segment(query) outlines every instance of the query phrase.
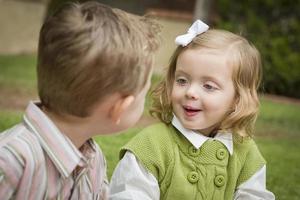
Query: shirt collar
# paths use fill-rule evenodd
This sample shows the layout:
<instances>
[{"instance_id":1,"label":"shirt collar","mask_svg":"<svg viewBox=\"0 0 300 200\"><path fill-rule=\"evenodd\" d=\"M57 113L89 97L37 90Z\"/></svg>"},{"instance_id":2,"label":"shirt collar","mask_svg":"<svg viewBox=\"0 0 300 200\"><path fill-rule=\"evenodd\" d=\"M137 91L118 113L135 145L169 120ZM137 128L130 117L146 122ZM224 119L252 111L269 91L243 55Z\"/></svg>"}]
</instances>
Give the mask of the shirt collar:
<instances>
[{"instance_id":1,"label":"shirt collar","mask_svg":"<svg viewBox=\"0 0 300 200\"><path fill-rule=\"evenodd\" d=\"M60 173L66 178L71 174L76 167L78 165L82 167L87 165L87 160L95 154L95 149L93 141L87 141L82 147L82 153L77 149L67 136L60 132L60 131L56 126L39 108L37 103L30 102L26 109L24 117L24 123L31 129L38 139L42 147L50 158ZM87 154L87 157L84 157L83 154Z\"/></svg>"},{"instance_id":2,"label":"shirt collar","mask_svg":"<svg viewBox=\"0 0 300 200\"><path fill-rule=\"evenodd\" d=\"M224 144L231 155L233 154L233 148L232 133L226 133L220 132L216 134L214 138L212 138L208 137L189 129L184 128L181 123L175 115L174 116L172 120L172 124L181 134L185 136L188 141L196 148L199 149L207 140L212 139L217 140Z\"/></svg>"}]
</instances>

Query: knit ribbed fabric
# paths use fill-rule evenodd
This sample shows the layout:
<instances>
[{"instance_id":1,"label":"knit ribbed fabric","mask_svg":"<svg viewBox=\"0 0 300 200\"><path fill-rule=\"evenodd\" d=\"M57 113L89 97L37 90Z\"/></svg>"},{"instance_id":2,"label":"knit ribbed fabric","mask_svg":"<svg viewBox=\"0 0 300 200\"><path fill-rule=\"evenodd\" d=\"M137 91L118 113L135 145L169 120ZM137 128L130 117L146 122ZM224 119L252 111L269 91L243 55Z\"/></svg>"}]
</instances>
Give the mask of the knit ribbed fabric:
<instances>
[{"instance_id":1,"label":"knit ribbed fabric","mask_svg":"<svg viewBox=\"0 0 300 200\"><path fill-rule=\"evenodd\" d=\"M171 125L166 125L162 123L158 123L145 129L138 134L127 144L121 150L120 155L122 158L126 151L130 151L135 155L145 168L149 170L156 178L160 187L160 199L165 200L184 200L188 199L219 200L226 200L233 199L235 188L248 179L266 163L253 140L249 138L245 139L238 136L233 136L233 146L234 152L231 156L227 149L221 142L212 139L205 142L200 149L195 149L189 141Z\"/></svg>"}]
</instances>

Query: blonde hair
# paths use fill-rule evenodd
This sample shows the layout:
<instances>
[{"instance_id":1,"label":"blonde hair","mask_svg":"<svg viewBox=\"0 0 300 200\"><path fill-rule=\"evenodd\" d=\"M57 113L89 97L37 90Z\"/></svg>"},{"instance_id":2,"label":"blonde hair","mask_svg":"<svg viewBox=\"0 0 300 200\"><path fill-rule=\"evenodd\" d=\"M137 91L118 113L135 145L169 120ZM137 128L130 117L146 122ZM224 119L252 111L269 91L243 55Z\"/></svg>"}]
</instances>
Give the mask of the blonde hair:
<instances>
[{"instance_id":1,"label":"blonde hair","mask_svg":"<svg viewBox=\"0 0 300 200\"><path fill-rule=\"evenodd\" d=\"M138 16L92 1L80 4L78 3L71 3L67 4L47 19L41 28L39 41L37 73L38 79L38 90L42 105L54 112L60 114L69 114L84 117L88 115L93 105L102 100L108 95L117 92L123 95L135 94L143 88L151 71L154 52L158 49L159 43L158 33L160 27L149 18Z\"/></svg>"},{"instance_id":2,"label":"blonde hair","mask_svg":"<svg viewBox=\"0 0 300 200\"><path fill-rule=\"evenodd\" d=\"M176 68L177 57L184 51L188 49L210 49L223 51L228 54L228 61L233 67L232 77L236 94L235 100L236 104L234 111L228 114L228 115L220 125L219 130L225 130L230 129L243 136L247 135L251 136L257 116L259 108L259 101L257 92L261 79L262 74L261 65L261 59L258 50L244 38L240 36L227 31L210 29L210 30L195 37L189 45L185 47L178 46L171 58L166 76L162 81L152 92L153 101L152 103L151 114L166 123L170 123L172 116L172 109L170 97Z\"/></svg>"}]
</instances>

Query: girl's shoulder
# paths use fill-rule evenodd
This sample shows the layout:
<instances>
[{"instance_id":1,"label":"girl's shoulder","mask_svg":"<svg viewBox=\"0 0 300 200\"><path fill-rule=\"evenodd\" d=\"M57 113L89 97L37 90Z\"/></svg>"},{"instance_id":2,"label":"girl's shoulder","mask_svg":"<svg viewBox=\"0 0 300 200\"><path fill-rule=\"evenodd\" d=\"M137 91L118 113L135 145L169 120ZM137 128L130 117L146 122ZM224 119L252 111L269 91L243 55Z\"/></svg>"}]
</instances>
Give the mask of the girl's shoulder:
<instances>
[{"instance_id":1,"label":"girl's shoulder","mask_svg":"<svg viewBox=\"0 0 300 200\"><path fill-rule=\"evenodd\" d=\"M143 129L134 136L122 149L124 150L129 149L132 151L136 150L140 151L142 149L152 149L152 151L161 151L158 149L164 149L168 146L172 146L171 138L172 130L170 126L166 124L162 123L157 123L152 125L151 125ZM121 156L123 155L122 153Z\"/></svg>"},{"instance_id":2,"label":"girl's shoulder","mask_svg":"<svg viewBox=\"0 0 300 200\"><path fill-rule=\"evenodd\" d=\"M242 162L246 162L248 160L254 161L255 160L259 163L265 163L265 160L262 155L255 141L252 137L243 137L236 135L233 136L234 154L238 156Z\"/></svg>"},{"instance_id":3,"label":"girl's shoulder","mask_svg":"<svg viewBox=\"0 0 300 200\"><path fill-rule=\"evenodd\" d=\"M150 171L157 179L157 180L161 180L165 173L168 166L172 163L174 152L172 136L171 137L172 131L171 127L166 124L162 123L156 123L158 124L151 125L147 127L142 130L135 136L125 145L121 149L121 150L119 155L121 159L125 154L127 150L134 154L144 167ZM158 171L159 168L162 171Z\"/></svg>"},{"instance_id":4,"label":"girl's shoulder","mask_svg":"<svg viewBox=\"0 0 300 200\"><path fill-rule=\"evenodd\" d=\"M253 138L254 137L248 136L242 136L237 133L233 133L232 135L233 145L240 148L245 148L249 147L248 148L252 146L256 146L256 144Z\"/></svg>"},{"instance_id":5,"label":"girl's shoulder","mask_svg":"<svg viewBox=\"0 0 300 200\"><path fill-rule=\"evenodd\" d=\"M172 131L171 125L166 124L161 122L159 122L151 125L143 129L139 132L138 133L135 137L140 138L151 138L156 139L160 138L162 139L170 137L170 135Z\"/></svg>"}]
</instances>

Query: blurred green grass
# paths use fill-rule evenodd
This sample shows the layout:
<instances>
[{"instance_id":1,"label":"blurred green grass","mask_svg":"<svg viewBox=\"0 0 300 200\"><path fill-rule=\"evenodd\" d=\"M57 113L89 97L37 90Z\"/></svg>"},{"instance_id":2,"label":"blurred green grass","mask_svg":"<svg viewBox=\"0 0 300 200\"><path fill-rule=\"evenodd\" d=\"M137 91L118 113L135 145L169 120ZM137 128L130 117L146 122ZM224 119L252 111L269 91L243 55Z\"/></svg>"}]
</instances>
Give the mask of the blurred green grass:
<instances>
[{"instance_id":1,"label":"blurred green grass","mask_svg":"<svg viewBox=\"0 0 300 200\"><path fill-rule=\"evenodd\" d=\"M300 183L300 144L300 105L274 102L267 98L261 97L261 105L260 114L257 121L255 138L261 150L267 161L267 187L276 194L276 199L285 200L294 200L299 199L300 193L299 187ZM36 82L35 71L36 59L33 54L28 56L0 56L0 96L2 88L6 87L11 88L13 87L27 89L32 91L36 91ZM95 139L103 151L106 156L108 165L108 176L110 177L118 161L118 153L120 148L142 128L140 127L134 127L122 133L106 136L97 136ZM18 111L6 110L0 107L0 132L22 121L22 111ZM156 84L161 77L155 74L152 78L152 84ZM147 98L144 115L146 115L149 108L149 95Z\"/></svg>"},{"instance_id":2,"label":"blurred green grass","mask_svg":"<svg viewBox=\"0 0 300 200\"><path fill-rule=\"evenodd\" d=\"M261 100L261 104L259 117L257 121L256 128L256 132L261 135L274 137L278 136L283 137L295 138L300 139L300 104L297 105L293 104L281 103L273 102L269 99L262 97Z\"/></svg>"},{"instance_id":3,"label":"blurred green grass","mask_svg":"<svg viewBox=\"0 0 300 200\"><path fill-rule=\"evenodd\" d=\"M20 87L28 89L34 90L36 85L36 72L35 68L36 64L36 56L32 55L20 55L16 56L12 55L0 55L0 86L3 87Z\"/></svg>"}]
</instances>

